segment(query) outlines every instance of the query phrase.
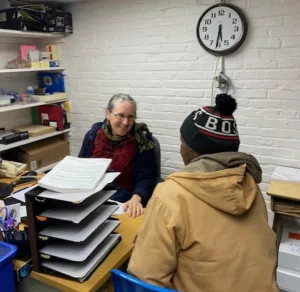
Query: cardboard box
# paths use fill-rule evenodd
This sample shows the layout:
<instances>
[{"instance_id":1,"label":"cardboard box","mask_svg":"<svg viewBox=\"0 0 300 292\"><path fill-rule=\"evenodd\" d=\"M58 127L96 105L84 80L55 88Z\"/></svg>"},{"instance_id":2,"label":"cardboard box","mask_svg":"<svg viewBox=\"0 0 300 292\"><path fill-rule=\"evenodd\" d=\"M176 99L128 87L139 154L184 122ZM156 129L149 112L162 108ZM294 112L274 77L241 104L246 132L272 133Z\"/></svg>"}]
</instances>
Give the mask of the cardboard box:
<instances>
[{"instance_id":1,"label":"cardboard box","mask_svg":"<svg viewBox=\"0 0 300 292\"><path fill-rule=\"evenodd\" d=\"M35 170L52 164L60 161L66 156L70 154L69 143L67 139L63 137L55 137L48 139L32 144L23 146L18 153L18 160L26 164L29 170Z\"/></svg>"}]
</instances>

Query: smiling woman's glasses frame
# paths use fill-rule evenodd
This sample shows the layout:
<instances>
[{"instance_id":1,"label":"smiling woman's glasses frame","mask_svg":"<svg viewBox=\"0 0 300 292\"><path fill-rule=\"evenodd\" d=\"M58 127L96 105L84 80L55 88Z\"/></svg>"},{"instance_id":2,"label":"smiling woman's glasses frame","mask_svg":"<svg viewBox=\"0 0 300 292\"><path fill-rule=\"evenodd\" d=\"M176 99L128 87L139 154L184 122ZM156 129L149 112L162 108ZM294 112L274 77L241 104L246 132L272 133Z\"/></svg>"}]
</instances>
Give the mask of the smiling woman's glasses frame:
<instances>
[{"instance_id":1,"label":"smiling woman's glasses frame","mask_svg":"<svg viewBox=\"0 0 300 292\"><path fill-rule=\"evenodd\" d=\"M132 115L127 116L122 114L117 114L113 112L111 112L118 120L123 121L127 119L129 122L132 122L136 120L136 116Z\"/></svg>"}]
</instances>

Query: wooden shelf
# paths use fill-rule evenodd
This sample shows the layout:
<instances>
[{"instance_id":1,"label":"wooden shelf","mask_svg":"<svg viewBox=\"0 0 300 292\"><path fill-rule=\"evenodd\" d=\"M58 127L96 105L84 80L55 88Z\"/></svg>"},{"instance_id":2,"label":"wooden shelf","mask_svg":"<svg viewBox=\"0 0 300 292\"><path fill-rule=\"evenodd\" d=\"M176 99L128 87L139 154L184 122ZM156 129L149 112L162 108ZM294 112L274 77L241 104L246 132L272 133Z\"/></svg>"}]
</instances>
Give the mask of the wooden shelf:
<instances>
[{"instance_id":1,"label":"wooden shelf","mask_svg":"<svg viewBox=\"0 0 300 292\"><path fill-rule=\"evenodd\" d=\"M68 99L64 99L55 101L47 102L36 102L25 104L14 104L6 106L0 107L0 113L5 112L11 111L18 110L35 107L48 104L54 104L60 102L68 101Z\"/></svg>"},{"instance_id":2,"label":"wooden shelf","mask_svg":"<svg viewBox=\"0 0 300 292\"><path fill-rule=\"evenodd\" d=\"M67 130L59 131L58 131L44 135L43 135L36 137L32 137L28 139L5 145L0 145L0 152L15 148L20 146L32 143L37 141L42 140L55 136L70 132L72 130L70 129L65 129Z\"/></svg>"},{"instance_id":3,"label":"wooden shelf","mask_svg":"<svg viewBox=\"0 0 300 292\"><path fill-rule=\"evenodd\" d=\"M42 72L57 71L61 71L65 70L65 68L59 67L54 67L52 68L33 68L15 69L0 69L0 74L13 73L33 72Z\"/></svg>"},{"instance_id":4,"label":"wooden shelf","mask_svg":"<svg viewBox=\"0 0 300 292\"><path fill-rule=\"evenodd\" d=\"M47 38L53 39L57 38L61 38L65 37L65 34L59 33L51 33L39 32L23 31L4 29L0 29L0 37L15 38L34 38L38 39Z\"/></svg>"}]
</instances>

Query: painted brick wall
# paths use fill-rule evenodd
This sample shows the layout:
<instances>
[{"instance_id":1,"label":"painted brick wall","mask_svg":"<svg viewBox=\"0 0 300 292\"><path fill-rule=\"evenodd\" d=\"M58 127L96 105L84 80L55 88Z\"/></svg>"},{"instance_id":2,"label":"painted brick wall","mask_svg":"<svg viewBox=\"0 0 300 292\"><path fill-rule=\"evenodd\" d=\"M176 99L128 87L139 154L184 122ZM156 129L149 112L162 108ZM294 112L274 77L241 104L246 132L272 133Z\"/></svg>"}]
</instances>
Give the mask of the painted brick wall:
<instances>
[{"instance_id":1,"label":"painted brick wall","mask_svg":"<svg viewBox=\"0 0 300 292\"><path fill-rule=\"evenodd\" d=\"M216 58L203 51L196 39L196 24L201 13L209 6L220 1L196 0L161 0L157 1L141 0L104 0L70 5L74 20L75 34L66 39L63 45L64 62L68 69L68 87L73 103L74 130L71 137L72 153L77 154L80 148L84 133L88 130L92 123L103 119L105 106L111 95L119 92L130 93L138 102L138 113L140 120L147 122L150 128L160 141L162 149L162 173L166 175L183 167L179 153L179 126L188 113L201 106L210 104L212 79L216 65ZM255 155L261 163L264 175L261 187L265 190L276 165L299 167L300 157L300 6L300 0L238 0L228 2L238 5L244 10L249 19L249 35L243 47L235 54L225 59L226 74L231 78L234 86L232 92L240 105L235 115L242 143L241 150Z\"/></svg>"}]
</instances>

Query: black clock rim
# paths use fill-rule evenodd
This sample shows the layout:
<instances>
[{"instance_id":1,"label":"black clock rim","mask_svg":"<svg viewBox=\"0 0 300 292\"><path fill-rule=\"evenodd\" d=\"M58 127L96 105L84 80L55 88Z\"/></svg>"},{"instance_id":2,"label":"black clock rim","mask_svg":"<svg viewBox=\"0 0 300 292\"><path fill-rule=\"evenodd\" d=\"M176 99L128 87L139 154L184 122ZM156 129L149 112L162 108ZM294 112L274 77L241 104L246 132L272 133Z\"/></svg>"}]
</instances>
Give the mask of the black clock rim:
<instances>
[{"instance_id":1,"label":"black clock rim","mask_svg":"<svg viewBox=\"0 0 300 292\"><path fill-rule=\"evenodd\" d=\"M211 6L203 12L203 13L199 19L197 24L196 31L197 38L199 43L204 49L206 51L213 55L218 56L224 56L229 55L235 52L241 47L245 40L248 32L248 22L246 17L244 13L240 8L235 5L231 4L217 4L212 6ZM240 16L244 30L243 35L241 39L237 45L229 49L221 51L217 51L210 49L207 47L205 45L202 41L200 37L199 30L200 24L207 12L214 8L219 7L223 7L228 7L236 11L239 16Z\"/></svg>"}]
</instances>

